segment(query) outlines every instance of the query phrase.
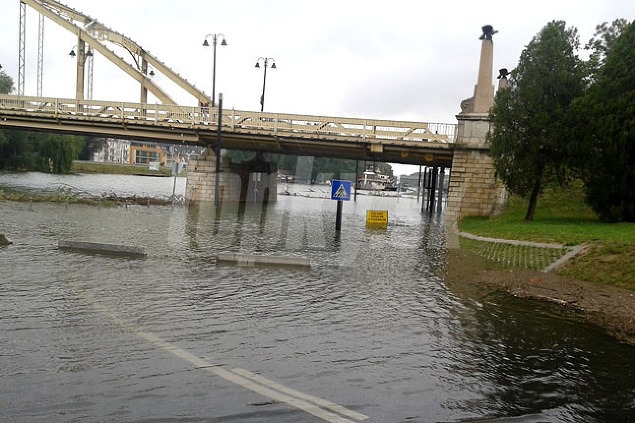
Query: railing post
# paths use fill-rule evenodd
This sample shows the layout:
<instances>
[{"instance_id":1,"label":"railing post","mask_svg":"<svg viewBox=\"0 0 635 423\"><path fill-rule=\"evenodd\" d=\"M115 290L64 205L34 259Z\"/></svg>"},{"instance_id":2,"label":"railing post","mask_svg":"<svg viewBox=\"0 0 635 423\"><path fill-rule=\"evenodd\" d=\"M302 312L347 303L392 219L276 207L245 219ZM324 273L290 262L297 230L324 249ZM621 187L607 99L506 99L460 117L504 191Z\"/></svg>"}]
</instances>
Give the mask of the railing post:
<instances>
[{"instance_id":1,"label":"railing post","mask_svg":"<svg viewBox=\"0 0 635 423\"><path fill-rule=\"evenodd\" d=\"M364 142L367 141L367 136L366 131L367 125L367 121L365 118L363 125L363 140Z\"/></svg>"}]
</instances>

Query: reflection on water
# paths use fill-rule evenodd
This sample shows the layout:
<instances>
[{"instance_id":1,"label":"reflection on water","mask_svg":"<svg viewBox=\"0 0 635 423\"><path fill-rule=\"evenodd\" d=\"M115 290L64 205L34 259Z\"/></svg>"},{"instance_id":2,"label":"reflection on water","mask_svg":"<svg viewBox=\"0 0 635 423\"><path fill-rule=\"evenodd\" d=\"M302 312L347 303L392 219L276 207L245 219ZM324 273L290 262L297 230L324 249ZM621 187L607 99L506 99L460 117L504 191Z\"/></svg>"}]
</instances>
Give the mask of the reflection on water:
<instances>
[{"instance_id":1,"label":"reflection on water","mask_svg":"<svg viewBox=\"0 0 635 423\"><path fill-rule=\"evenodd\" d=\"M635 361L633 351L583 324L576 314L551 306L471 291L459 282L445 282L446 251L441 217L422 214L416 199L359 196L357 202L345 203L341 234L335 232L335 203L325 198L307 198L300 195L280 196L276 204L236 206L98 208L94 206L0 202L0 228L15 244L0 249L2 277L0 296L0 400L2 421L20 422L115 421L160 421L317 422L323 420L281 401L271 400L194 366L138 334L151 334L182 355L190 354L223 369L245 369L293 389L334 402L368 416L370 422L424 422L506 418L527 422L630 421L635 413ZM220 251L310 257L312 269L217 266L214 258ZM59 239L142 245L149 254L144 260L56 250ZM364 223L366 209L390 210L388 230L366 230Z\"/></svg>"},{"instance_id":2,"label":"reflection on water","mask_svg":"<svg viewBox=\"0 0 635 423\"><path fill-rule=\"evenodd\" d=\"M166 199L173 195L180 197L184 196L185 190L186 178L180 177L159 177L128 175L78 174L68 175L59 175L34 172L25 172L23 173L0 173L0 188L4 186L27 191L51 193L64 192L73 195L88 197L99 197L106 196L155 198Z\"/></svg>"}]
</instances>

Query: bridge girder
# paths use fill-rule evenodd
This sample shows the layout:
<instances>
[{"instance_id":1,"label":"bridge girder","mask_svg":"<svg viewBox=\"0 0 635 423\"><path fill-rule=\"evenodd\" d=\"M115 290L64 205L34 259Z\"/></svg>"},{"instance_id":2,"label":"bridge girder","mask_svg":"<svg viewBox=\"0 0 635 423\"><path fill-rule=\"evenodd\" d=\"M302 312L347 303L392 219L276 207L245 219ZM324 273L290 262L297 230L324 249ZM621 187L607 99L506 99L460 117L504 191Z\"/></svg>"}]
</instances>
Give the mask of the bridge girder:
<instances>
[{"instance_id":1,"label":"bridge girder","mask_svg":"<svg viewBox=\"0 0 635 423\"><path fill-rule=\"evenodd\" d=\"M142 90L147 89L153 94L164 104L176 104L165 91L150 79L145 73L148 64L152 66L155 71L163 74L171 81L197 99L199 105L212 103L210 97L190 83L176 72L152 55L131 39L105 26L98 21L80 12L53 0L21 0L21 4L26 4L61 27L78 36L78 41L85 42L130 76L140 83ZM128 51L135 63L136 67L127 62L106 46L105 42L110 42ZM78 68L80 65L80 58L78 53ZM78 86L77 98L80 99Z\"/></svg>"},{"instance_id":2,"label":"bridge girder","mask_svg":"<svg viewBox=\"0 0 635 423\"><path fill-rule=\"evenodd\" d=\"M451 167L454 149L454 144L431 143L423 147L420 142L406 142L391 144L382 144L382 151L373 151L373 143L367 140L345 141L334 139L311 140L305 137L281 137L260 135L251 133L243 133L226 128L222 133L222 149L228 149L305 156L327 157L345 159L375 161L419 165ZM123 126L118 122L97 123L89 121L80 121L60 117L54 120L44 118L23 116L3 117L0 127L90 136L112 137L124 139L182 145L187 144L209 147L214 145L218 133L214 127L200 128L193 128L189 125L168 127L149 126L142 123L127 123Z\"/></svg>"}]
</instances>

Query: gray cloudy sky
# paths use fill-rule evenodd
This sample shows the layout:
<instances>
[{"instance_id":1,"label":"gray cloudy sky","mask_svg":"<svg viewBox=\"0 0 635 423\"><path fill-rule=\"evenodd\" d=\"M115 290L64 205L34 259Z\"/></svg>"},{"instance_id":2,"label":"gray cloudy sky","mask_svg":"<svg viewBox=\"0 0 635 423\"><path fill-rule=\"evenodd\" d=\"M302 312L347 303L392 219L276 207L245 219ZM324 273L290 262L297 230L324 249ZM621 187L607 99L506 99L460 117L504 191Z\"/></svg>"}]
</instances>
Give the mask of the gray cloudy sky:
<instances>
[{"instance_id":1,"label":"gray cloudy sky","mask_svg":"<svg viewBox=\"0 0 635 423\"><path fill-rule=\"evenodd\" d=\"M481 25L490 24L500 32L494 36L494 68L514 68L523 49L550 20L563 20L578 28L582 45L591 38L597 24L618 18L635 19L635 0L539 0L516 2L395 0L391 1L323 0L319 1L277 0L62 0L67 4L134 40L206 93L212 92L212 49L201 46L207 33L223 33L229 45L217 50L216 93L224 92L224 107L258 111L264 70L253 68L259 56L274 57L277 67L267 71L265 111L290 113L455 123L461 100L473 95L479 61ZM43 96L74 98L74 63L67 54L76 43L76 37L52 22L46 21ZM96 54L94 65L94 99L139 102L139 85L104 58ZM2 0L0 62L17 83L19 0ZM36 95L37 12L27 7L27 69L25 95ZM194 106L197 102L188 95L167 85L168 92L180 103ZM156 76L156 82L162 85L162 77Z\"/></svg>"}]
</instances>

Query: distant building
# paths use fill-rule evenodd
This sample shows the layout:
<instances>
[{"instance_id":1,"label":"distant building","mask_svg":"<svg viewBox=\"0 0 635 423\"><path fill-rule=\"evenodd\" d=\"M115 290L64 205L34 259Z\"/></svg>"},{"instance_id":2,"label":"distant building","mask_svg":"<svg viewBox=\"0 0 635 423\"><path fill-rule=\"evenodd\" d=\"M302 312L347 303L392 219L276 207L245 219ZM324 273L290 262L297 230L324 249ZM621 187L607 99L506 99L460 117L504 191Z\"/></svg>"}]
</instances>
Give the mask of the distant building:
<instances>
[{"instance_id":1,"label":"distant building","mask_svg":"<svg viewBox=\"0 0 635 423\"><path fill-rule=\"evenodd\" d=\"M93 156L93 161L115 163L129 163L130 151L130 141L108 138L104 140L102 148L94 151Z\"/></svg>"},{"instance_id":2,"label":"distant building","mask_svg":"<svg viewBox=\"0 0 635 423\"><path fill-rule=\"evenodd\" d=\"M110 138L105 139L101 148L94 151L92 161L126 164L141 164L158 163L163 166L171 166L173 162L183 163L187 163L190 159L199 157L205 148L192 145L177 145L148 142L140 142Z\"/></svg>"}]
</instances>

